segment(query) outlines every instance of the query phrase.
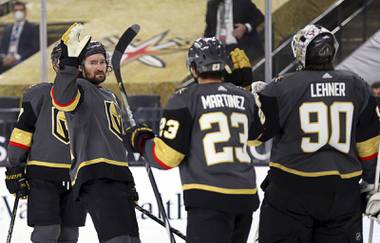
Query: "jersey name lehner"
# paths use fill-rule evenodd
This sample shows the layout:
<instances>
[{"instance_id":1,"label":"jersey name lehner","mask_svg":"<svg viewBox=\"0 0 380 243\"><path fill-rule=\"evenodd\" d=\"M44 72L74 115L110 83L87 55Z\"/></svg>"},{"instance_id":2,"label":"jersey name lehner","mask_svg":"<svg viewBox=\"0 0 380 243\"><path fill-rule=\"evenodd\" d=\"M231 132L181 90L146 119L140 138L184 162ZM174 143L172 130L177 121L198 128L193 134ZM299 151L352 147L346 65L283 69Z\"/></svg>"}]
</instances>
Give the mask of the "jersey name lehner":
<instances>
[{"instance_id":1,"label":"jersey name lehner","mask_svg":"<svg viewBox=\"0 0 380 243\"><path fill-rule=\"evenodd\" d=\"M310 84L311 96L312 97L320 97L339 96L345 96L345 83L341 82L326 82L322 83L314 83Z\"/></svg>"},{"instance_id":2,"label":"jersey name lehner","mask_svg":"<svg viewBox=\"0 0 380 243\"><path fill-rule=\"evenodd\" d=\"M204 109L208 109L224 107L234 108L242 110L245 110L244 104L245 100L246 99L242 96L238 95L222 94L217 94L213 95L208 95L204 96L204 95L201 96L202 104Z\"/></svg>"}]
</instances>

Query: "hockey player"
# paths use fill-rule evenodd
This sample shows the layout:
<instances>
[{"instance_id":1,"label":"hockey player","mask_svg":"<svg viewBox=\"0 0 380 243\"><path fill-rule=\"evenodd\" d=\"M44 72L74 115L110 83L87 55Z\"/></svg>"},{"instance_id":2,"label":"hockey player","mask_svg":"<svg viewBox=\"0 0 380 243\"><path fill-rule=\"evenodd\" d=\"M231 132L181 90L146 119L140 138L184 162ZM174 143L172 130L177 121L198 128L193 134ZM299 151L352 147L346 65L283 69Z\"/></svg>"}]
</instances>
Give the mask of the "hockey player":
<instances>
[{"instance_id":1,"label":"hockey player","mask_svg":"<svg viewBox=\"0 0 380 243\"><path fill-rule=\"evenodd\" d=\"M252 213L258 208L259 202L255 180L255 171L246 147L249 141L254 139L251 125L255 115L253 108L253 96L245 90L230 83L223 83L223 72L225 64L225 52L223 44L215 38L200 38L193 43L188 52L187 66L198 84L177 91L169 101L161 119L159 136L154 138L152 130L145 126L137 126L129 128L127 132L127 139L134 150L144 155L147 161L155 167L162 169L170 169L174 167L179 167L184 195L185 206L188 213L187 224L187 237L186 242L195 243L242 243L247 241L252 221Z\"/></svg>"},{"instance_id":2,"label":"hockey player","mask_svg":"<svg viewBox=\"0 0 380 243\"><path fill-rule=\"evenodd\" d=\"M59 110L66 111L72 156L71 181L74 198L84 202L93 221L100 243L139 243L138 227L134 207L135 195L134 190L134 181L126 160L126 150L123 141L123 127L121 119L121 111L119 103L114 93L101 87L100 84L105 81L109 68L106 51L103 45L97 41L89 42L91 37L87 36L79 40L83 27L78 24L73 24L62 37L61 41L62 53L60 59L60 68L57 74L51 93L54 106ZM77 79L78 71L82 77Z\"/></svg>"},{"instance_id":3,"label":"hockey player","mask_svg":"<svg viewBox=\"0 0 380 243\"><path fill-rule=\"evenodd\" d=\"M51 83L42 83L33 86L25 92L18 121L12 133L8 147L8 154L10 165L6 172L6 184L10 193L19 193L22 197L28 197L27 222L29 226L34 227L31 237L31 241L37 243L75 243L78 239L78 226L84 226L86 215L85 207L80 203L72 201L69 189L69 170L71 165L69 149L69 139L64 114L53 107L50 96ZM51 54L51 59L54 70L58 70L58 58L61 51L59 46L55 46Z\"/></svg>"},{"instance_id":4,"label":"hockey player","mask_svg":"<svg viewBox=\"0 0 380 243\"><path fill-rule=\"evenodd\" d=\"M368 85L359 77L351 72L334 70L332 62L338 49L338 44L333 34L325 28L315 25L308 25L293 36L292 47L295 58L300 64L300 71L277 78L256 95L258 104L261 110L261 121L264 125L259 141L264 141L274 136L270 162L270 169L266 182L262 185L265 189L265 195L261 209L259 232L259 243L335 243L362 242L362 220L359 179L374 184L376 162L379 140L379 119L376 113L376 99L370 94ZM257 90L257 84L253 84L253 90Z\"/></svg>"}]
</instances>

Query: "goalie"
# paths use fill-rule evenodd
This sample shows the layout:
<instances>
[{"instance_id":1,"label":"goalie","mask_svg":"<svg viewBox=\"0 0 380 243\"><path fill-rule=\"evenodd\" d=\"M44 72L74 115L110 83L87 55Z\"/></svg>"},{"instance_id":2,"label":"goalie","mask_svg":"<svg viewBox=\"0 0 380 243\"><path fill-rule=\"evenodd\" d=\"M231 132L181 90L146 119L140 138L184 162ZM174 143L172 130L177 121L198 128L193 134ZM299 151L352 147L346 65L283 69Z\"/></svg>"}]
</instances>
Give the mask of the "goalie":
<instances>
[{"instance_id":1,"label":"goalie","mask_svg":"<svg viewBox=\"0 0 380 243\"><path fill-rule=\"evenodd\" d=\"M265 141L274 136L270 162L270 170L264 184L265 194L260 213L259 242L264 243L284 242L289 243L334 243L363 242L360 186L359 182L361 179L371 184L375 182L375 172L379 143L379 119L376 109L376 99L370 94L368 84L355 74L351 72L335 70L332 63L339 46L334 36L329 30L317 25L308 25L293 37L292 45L293 53L300 66L298 72L288 74L275 80L263 88L259 82L252 85L259 108L264 115L262 120L263 128L259 141ZM379 193L376 193L369 201L366 212L371 215L377 215L380 209Z\"/></svg>"}]
</instances>

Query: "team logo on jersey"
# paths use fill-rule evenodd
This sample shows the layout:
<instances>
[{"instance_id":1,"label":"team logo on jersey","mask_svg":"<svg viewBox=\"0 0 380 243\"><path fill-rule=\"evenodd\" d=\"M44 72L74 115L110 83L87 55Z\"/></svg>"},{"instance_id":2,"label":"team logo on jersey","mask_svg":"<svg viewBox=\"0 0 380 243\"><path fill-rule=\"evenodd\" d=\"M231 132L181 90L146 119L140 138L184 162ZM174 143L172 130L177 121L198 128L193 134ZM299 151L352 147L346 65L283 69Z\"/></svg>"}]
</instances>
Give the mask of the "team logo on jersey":
<instances>
[{"instance_id":1,"label":"team logo on jersey","mask_svg":"<svg viewBox=\"0 0 380 243\"><path fill-rule=\"evenodd\" d=\"M165 68L166 64L164 60L158 56L176 53L178 52L185 51L190 47L190 41L184 39L179 37L175 37L164 41L165 37L169 34L169 29L146 40L139 41L138 40L130 44L124 53L121 60L121 64L127 64L137 60L141 63L151 67L160 68ZM113 47L118 41L118 36L110 36L103 39L101 42L106 44L107 49L113 49Z\"/></svg>"},{"instance_id":2,"label":"team logo on jersey","mask_svg":"<svg viewBox=\"0 0 380 243\"><path fill-rule=\"evenodd\" d=\"M116 106L114 102L110 101L104 101L105 103L105 108L108 122L109 128L112 133L116 135L116 137L122 141L122 127L121 118L116 108Z\"/></svg>"},{"instance_id":3,"label":"team logo on jersey","mask_svg":"<svg viewBox=\"0 0 380 243\"><path fill-rule=\"evenodd\" d=\"M60 111L55 108L56 107L52 107L52 132L53 136L57 138L60 141L65 144L69 144L69 135L68 131L66 118L63 111Z\"/></svg>"}]
</instances>

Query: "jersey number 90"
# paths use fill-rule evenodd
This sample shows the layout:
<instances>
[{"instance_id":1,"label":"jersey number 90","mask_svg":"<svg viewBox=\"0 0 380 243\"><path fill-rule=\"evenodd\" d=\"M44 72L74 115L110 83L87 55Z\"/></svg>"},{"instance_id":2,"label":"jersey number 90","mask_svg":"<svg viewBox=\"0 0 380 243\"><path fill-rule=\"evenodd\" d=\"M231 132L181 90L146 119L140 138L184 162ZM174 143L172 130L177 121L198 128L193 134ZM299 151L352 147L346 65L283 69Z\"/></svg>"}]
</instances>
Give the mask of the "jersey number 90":
<instances>
[{"instance_id":1,"label":"jersey number 90","mask_svg":"<svg viewBox=\"0 0 380 243\"><path fill-rule=\"evenodd\" d=\"M327 144L344 153L348 153L350 149L352 123L354 108L353 104L350 102L333 102L329 107L323 102L305 102L299 107L299 112L301 127L302 131L307 134L317 134L317 140L312 142L311 137L302 137L301 147L304 152L309 153L315 152L325 145ZM315 120L311 120L312 113L315 117Z\"/></svg>"}]
</instances>

